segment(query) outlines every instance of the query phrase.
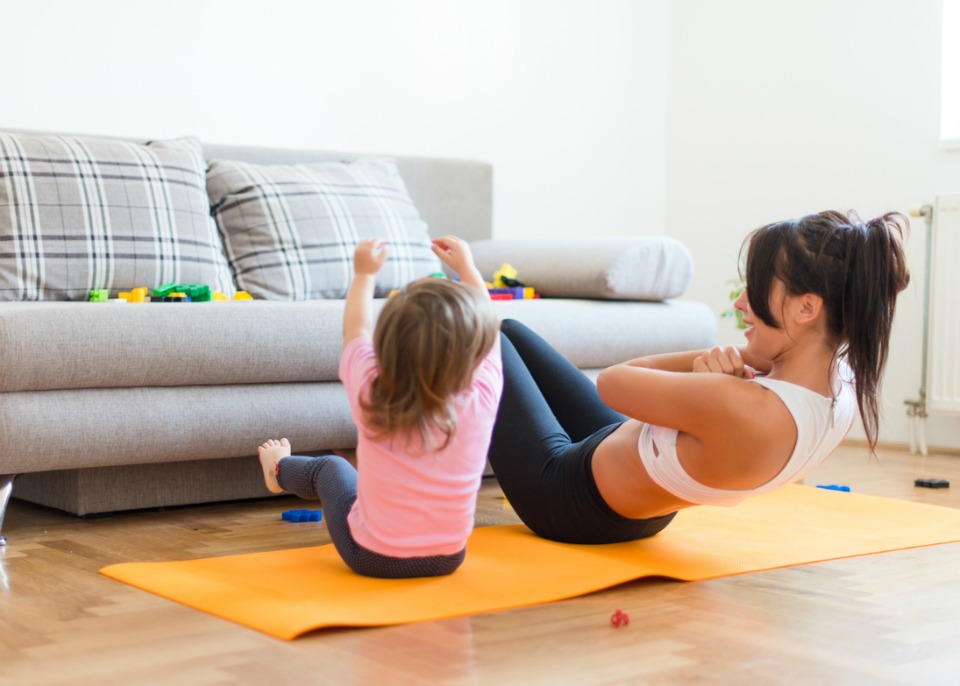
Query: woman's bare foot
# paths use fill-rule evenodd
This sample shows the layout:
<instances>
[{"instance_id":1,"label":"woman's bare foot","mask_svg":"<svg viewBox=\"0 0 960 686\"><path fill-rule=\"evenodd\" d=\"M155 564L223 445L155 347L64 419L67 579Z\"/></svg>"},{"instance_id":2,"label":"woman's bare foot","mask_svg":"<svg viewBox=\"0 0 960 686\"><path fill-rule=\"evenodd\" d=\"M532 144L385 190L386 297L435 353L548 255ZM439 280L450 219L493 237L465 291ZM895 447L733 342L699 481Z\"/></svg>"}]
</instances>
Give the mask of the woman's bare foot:
<instances>
[{"instance_id":1,"label":"woman's bare foot","mask_svg":"<svg viewBox=\"0 0 960 686\"><path fill-rule=\"evenodd\" d=\"M258 447L258 451L266 486L269 491L273 493L280 493L284 491L279 485L277 479L277 466L280 459L287 456L291 455L291 446L289 442L286 438L282 438L278 441L271 438Z\"/></svg>"}]
</instances>

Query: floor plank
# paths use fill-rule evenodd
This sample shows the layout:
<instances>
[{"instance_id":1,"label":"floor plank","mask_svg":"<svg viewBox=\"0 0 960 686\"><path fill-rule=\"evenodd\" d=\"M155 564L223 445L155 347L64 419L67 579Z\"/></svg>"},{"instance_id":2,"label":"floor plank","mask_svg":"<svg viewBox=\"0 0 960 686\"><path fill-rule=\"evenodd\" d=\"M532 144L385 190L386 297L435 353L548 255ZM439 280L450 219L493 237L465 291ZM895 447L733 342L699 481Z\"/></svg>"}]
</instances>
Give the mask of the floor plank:
<instances>
[{"instance_id":1,"label":"floor plank","mask_svg":"<svg viewBox=\"0 0 960 686\"><path fill-rule=\"evenodd\" d=\"M280 499L131 513L86 520L16 501L11 504L4 530L11 544L0 553L0 684L178 684L189 685L319 683L360 684L826 684L955 684L960 673L960 587L955 570L960 568L960 545L941 545L693 583L646 579L580 598L524 609L405 626L316 632L292 642L283 642L102 577L96 570L112 562L178 559L318 545L329 541L322 525L280 522L280 512L304 505L293 497ZM873 460L862 447L843 447L806 482L849 485L853 491L960 508L960 457L931 455L923 459L888 449ZM478 526L517 522L493 481L484 484L479 499ZM955 488L934 490L914 487L915 477L947 478ZM630 614L630 626L614 630L608 619L617 607Z\"/></svg>"}]
</instances>

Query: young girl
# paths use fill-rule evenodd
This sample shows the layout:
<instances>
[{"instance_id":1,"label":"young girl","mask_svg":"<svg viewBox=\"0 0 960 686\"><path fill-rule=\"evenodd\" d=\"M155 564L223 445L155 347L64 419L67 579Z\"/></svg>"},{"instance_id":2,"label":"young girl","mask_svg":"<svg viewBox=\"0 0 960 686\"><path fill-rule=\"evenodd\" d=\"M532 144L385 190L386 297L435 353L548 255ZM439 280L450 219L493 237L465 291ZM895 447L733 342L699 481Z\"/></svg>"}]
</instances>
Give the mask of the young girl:
<instances>
[{"instance_id":1,"label":"young girl","mask_svg":"<svg viewBox=\"0 0 960 686\"><path fill-rule=\"evenodd\" d=\"M680 509L699 504L733 505L750 496L798 480L823 461L846 435L858 410L872 450L877 445L878 386L885 363L896 297L909 281L902 241L906 219L895 212L866 222L832 211L761 227L747 238L746 288L735 304L748 326L745 346L640 358L602 371L596 386L528 328L509 319L502 324L505 388L488 458L505 495L525 524L542 537L570 543L606 543L638 539L661 532Z\"/></svg>"},{"instance_id":2,"label":"young girl","mask_svg":"<svg viewBox=\"0 0 960 686\"><path fill-rule=\"evenodd\" d=\"M466 541L473 528L476 499L503 384L497 316L466 242L450 236L433 240L433 252L461 277L460 283L432 277L414 282L386 301L374 328L372 301L375 279L388 254L381 240L363 241L355 251L355 276L347 295L343 323L343 347L339 372L358 428L357 469L339 456L293 457L288 439L269 440L258 448L266 485L271 492L289 491L305 499L321 499L331 540L347 565L358 574L384 578L440 576L454 572L464 559Z\"/></svg>"}]
</instances>

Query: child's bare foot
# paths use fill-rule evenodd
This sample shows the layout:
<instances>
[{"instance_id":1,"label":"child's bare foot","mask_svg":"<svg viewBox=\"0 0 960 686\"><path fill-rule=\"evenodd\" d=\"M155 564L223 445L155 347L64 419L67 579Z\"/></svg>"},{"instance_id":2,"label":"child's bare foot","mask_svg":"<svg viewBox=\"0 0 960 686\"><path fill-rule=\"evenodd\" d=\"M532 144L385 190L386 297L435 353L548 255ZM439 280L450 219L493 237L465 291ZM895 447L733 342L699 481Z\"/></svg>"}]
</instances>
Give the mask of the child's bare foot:
<instances>
[{"instance_id":1,"label":"child's bare foot","mask_svg":"<svg viewBox=\"0 0 960 686\"><path fill-rule=\"evenodd\" d=\"M278 441L273 439L268 440L258 447L258 451L266 486L269 491L273 493L280 493L284 491L279 485L277 479L277 466L280 459L291 454L291 446L289 442L285 437Z\"/></svg>"}]
</instances>

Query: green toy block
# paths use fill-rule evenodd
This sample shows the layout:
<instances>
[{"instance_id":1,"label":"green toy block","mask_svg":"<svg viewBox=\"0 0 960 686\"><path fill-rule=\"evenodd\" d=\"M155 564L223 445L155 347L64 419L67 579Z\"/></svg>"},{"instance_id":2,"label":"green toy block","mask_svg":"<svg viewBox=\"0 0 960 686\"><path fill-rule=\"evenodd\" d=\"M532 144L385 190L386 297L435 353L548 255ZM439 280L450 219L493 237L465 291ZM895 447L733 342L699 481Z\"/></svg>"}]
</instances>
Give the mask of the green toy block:
<instances>
[{"instance_id":1,"label":"green toy block","mask_svg":"<svg viewBox=\"0 0 960 686\"><path fill-rule=\"evenodd\" d=\"M89 297L89 301L94 302L107 302L109 299L109 289L97 289L90 291Z\"/></svg>"},{"instance_id":2,"label":"green toy block","mask_svg":"<svg viewBox=\"0 0 960 686\"><path fill-rule=\"evenodd\" d=\"M208 285L196 283L197 284L188 284L180 286L179 291L187 294L193 302L204 302L213 300L210 288Z\"/></svg>"},{"instance_id":3,"label":"green toy block","mask_svg":"<svg viewBox=\"0 0 960 686\"><path fill-rule=\"evenodd\" d=\"M171 293L179 291L179 287L175 282L170 282L157 287L153 289L152 297L159 300L167 296Z\"/></svg>"}]
</instances>

